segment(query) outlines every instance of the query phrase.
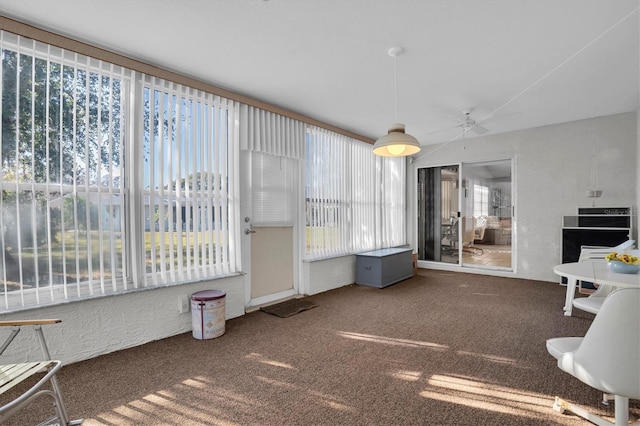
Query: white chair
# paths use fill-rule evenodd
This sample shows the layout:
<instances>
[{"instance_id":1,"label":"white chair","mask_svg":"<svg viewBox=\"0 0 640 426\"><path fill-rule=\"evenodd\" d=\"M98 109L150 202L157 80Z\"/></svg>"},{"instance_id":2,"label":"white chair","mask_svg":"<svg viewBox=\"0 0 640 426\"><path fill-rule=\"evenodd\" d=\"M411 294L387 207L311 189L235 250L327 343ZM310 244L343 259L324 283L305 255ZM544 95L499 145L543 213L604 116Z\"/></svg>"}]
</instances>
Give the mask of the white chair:
<instances>
[{"instance_id":1,"label":"white chair","mask_svg":"<svg viewBox=\"0 0 640 426\"><path fill-rule=\"evenodd\" d=\"M447 225L443 225L443 233L441 243L441 253L444 254L456 255L457 253L458 234L459 228L459 218L455 217L452 217Z\"/></svg>"},{"instance_id":2,"label":"white chair","mask_svg":"<svg viewBox=\"0 0 640 426\"><path fill-rule=\"evenodd\" d=\"M635 244L635 240L628 240L618 245L613 247L599 246L589 246L585 245L581 246L581 250L578 262L579 261L594 259L603 259L608 253L613 252L625 252L630 249L634 249L633 248Z\"/></svg>"},{"instance_id":3,"label":"white chair","mask_svg":"<svg viewBox=\"0 0 640 426\"><path fill-rule=\"evenodd\" d=\"M597 289L587 297L576 298L573 302L573 307L593 314L597 314L605 298L616 288L608 285L599 285L596 281ZM636 256L640 256L640 250L629 250L636 241L630 240L616 247L600 248L589 248L581 250L581 255L579 261L590 260L601 260L604 262L604 256L609 253L614 252L625 252Z\"/></svg>"},{"instance_id":4,"label":"white chair","mask_svg":"<svg viewBox=\"0 0 640 426\"><path fill-rule=\"evenodd\" d=\"M462 218L462 237L463 251L476 255L483 255L483 249L474 247L475 229L475 225L476 221L475 217L471 216L466 216Z\"/></svg>"},{"instance_id":5,"label":"white chair","mask_svg":"<svg viewBox=\"0 0 640 426\"><path fill-rule=\"evenodd\" d=\"M477 217L475 221L474 234L474 240L479 241L485 240L484 239L484 235L487 222L487 218L488 217L480 215L482 216Z\"/></svg>"},{"instance_id":6,"label":"white chair","mask_svg":"<svg viewBox=\"0 0 640 426\"><path fill-rule=\"evenodd\" d=\"M584 383L605 393L605 402L612 394L615 401L615 424L605 419L557 397L554 404L554 409L559 412L570 411L598 425L628 425L629 417L629 399L640 399L640 288L623 288L614 291L605 299L599 312L584 337L564 337L547 339L546 345L548 352L558 360L557 364L559 368L575 377ZM640 421L633 424L640 425Z\"/></svg>"}]
</instances>

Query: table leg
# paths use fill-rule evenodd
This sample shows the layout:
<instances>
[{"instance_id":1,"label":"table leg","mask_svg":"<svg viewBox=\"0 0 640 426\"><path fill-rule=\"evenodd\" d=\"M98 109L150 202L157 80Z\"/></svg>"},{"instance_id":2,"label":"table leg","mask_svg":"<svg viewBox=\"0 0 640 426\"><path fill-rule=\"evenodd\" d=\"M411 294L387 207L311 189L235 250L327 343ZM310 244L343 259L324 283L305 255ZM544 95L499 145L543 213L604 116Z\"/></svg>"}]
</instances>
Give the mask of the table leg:
<instances>
[{"instance_id":1,"label":"table leg","mask_svg":"<svg viewBox=\"0 0 640 426\"><path fill-rule=\"evenodd\" d=\"M572 303L574 299L577 280L576 278L567 278L567 284L565 301L565 305L563 309L565 316L572 316Z\"/></svg>"}]
</instances>

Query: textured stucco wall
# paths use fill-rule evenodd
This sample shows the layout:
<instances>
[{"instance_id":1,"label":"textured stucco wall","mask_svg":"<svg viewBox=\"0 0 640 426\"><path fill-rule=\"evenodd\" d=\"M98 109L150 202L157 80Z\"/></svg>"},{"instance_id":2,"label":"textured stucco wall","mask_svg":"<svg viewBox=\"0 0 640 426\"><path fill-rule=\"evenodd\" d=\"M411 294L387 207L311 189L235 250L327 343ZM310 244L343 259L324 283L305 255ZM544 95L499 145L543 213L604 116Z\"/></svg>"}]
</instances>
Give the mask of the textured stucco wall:
<instances>
[{"instance_id":1,"label":"textured stucco wall","mask_svg":"<svg viewBox=\"0 0 640 426\"><path fill-rule=\"evenodd\" d=\"M0 316L0 320L43 318L58 318L63 320L61 324L42 326L52 358L61 360L66 364L79 361L126 348L137 346L148 342L191 331L192 327L191 311L179 314L179 300L186 296L190 299L191 294L201 290L217 289L225 291L225 318L230 319L244 314L244 276L241 275L207 282L172 286L64 304ZM3 363L20 362L27 360L30 354L40 354L39 345L32 330L24 328L3 356ZM10 332L10 328L5 328L0 331L0 338L4 339Z\"/></svg>"},{"instance_id":2,"label":"textured stucco wall","mask_svg":"<svg viewBox=\"0 0 640 426\"><path fill-rule=\"evenodd\" d=\"M355 283L355 277L356 267L354 255L340 257L303 263L303 278L307 284L308 294L312 295L351 284Z\"/></svg>"},{"instance_id":3,"label":"textured stucco wall","mask_svg":"<svg viewBox=\"0 0 640 426\"><path fill-rule=\"evenodd\" d=\"M603 191L601 198L595 200L597 206L631 206L635 208L637 204L637 193L636 188L638 157L637 153L636 116L634 112L567 123L452 142L443 147L434 146L421 152L421 158L413 163L409 179L410 193L415 194L415 168L512 158L515 163L513 198L516 219L513 240L516 252L515 273L497 274L537 280L558 281L558 277L552 271L553 266L561 262L561 239L562 217L566 215L575 215L577 206L592 206L592 199L586 198L585 193L590 181L593 146L595 141L597 152L598 187ZM471 272L478 271L468 268L446 268ZM415 206L410 215L416 220ZM411 237L415 242L415 233Z\"/></svg>"}]
</instances>

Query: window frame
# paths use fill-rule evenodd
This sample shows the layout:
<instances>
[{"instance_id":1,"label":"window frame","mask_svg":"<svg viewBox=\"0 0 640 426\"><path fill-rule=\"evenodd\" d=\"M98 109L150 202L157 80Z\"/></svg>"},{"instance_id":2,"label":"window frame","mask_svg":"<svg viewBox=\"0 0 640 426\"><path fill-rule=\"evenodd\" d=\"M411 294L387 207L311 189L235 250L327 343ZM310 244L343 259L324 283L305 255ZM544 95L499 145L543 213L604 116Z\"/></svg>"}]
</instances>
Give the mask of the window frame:
<instances>
[{"instance_id":1,"label":"window frame","mask_svg":"<svg viewBox=\"0 0 640 426\"><path fill-rule=\"evenodd\" d=\"M111 164L111 158L99 159L91 172L100 175L93 183L89 183L87 172L83 184L78 184L76 172L72 184L45 182L11 182L0 178L0 187L32 191L45 191L48 199L54 194L73 194L74 199L85 194L86 199L116 196L120 197L118 221L121 237L118 254L111 253L110 262L119 257L121 274L108 280L104 278L106 258L100 253L98 262L88 259L89 276L70 283L65 272L63 283L50 282L32 289L24 287L20 263L20 283L18 290L10 290L6 285L6 268L2 268L4 286L0 294L0 313L36 308L65 302L141 290L145 288L179 284L217 278L240 272L240 253L233 248L239 243L239 210L237 102L188 87L183 88L185 94L192 99L205 96L216 99L224 116L225 133L218 135L225 147L214 146L224 152L226 164L219 164L221 173L225 174L220 181L225 191L213 191L213 196L223 200L217 204L227 215L226 227L227 235L210 239L208 245L222 242L224 250L213 250L222 261L217 265L195 266L193 271L177 274L145 274L145 237L139 234L144 230L144 196L142 167L143 153L142 143L135 143L144 139L142 119L144 75L135 71L5 31L0 29L0 47L3 58L5 51L14 51L19 62L22 54L35 65L38 60L46 61L47 73L52 65L61 69L68 66L89 76L95 74L99 85L105 75L120 79L120 101L118 130L109 125L109 131L119 131L120 166L119 173L101 169L103 160ZM106 232L113 237L112 219L113 203L98 203L107 209L104 217L109 216L103 227L101 209L98 224L98 252L101 253L104 241L114 249L114 243L101 238ZM114 103L107 103L105 107L98 106L97 126L103 113L114 114ZM77 239L67 249L72 256L82 247ZM34 263L37 269L42 258L38 259L38 244L34 244ZM51 204L47 202L44 222L50 223ZM103 188L101 172L108 172L108 189ZM71 156L78 159L78 148L74 136ZM48 155L51 144L57 142L46 137L44 149ZM201 147L210 144L210 140L198 139L196 143ZM48 118L51 98L43 100ZM52 77L48 72L45 76L47 91ZM0 232L0 245L5 246L4 232ZM33 233L38 220L34 218L30 220ZM88 207L84 213L88 224L91 217ZM26 111L32 115L34 110L34 100ZM20 73L15 76L18 97ZM31 74L31 88L39 84ZM16 140L24 134L16 126ZM71 87L75 92L78 82L74 77ZM65 114L66 107L61 103L60 118ZM37 144L32 138L31 145L32 155ZM16 148L16 157L27 151ZM18 257L20 262L25 254L20 248ZM91 276L92 267L99 278ZM74 111L73 130L77 127ZM86 237L84 244L91 245L90 239ZM48 229L48 241L51 242L51 231ZM76 108L75 97L70 108ZM21 111L16 109L18 123ZM77 206L73 216L78 220ZM49 162L48 156L45 160L47 171ZM62 224L62 238L66 235ZM0 65L0 76L5 78ZM85 124L92 120L87 115ZM179 212L185 203L179 203ZM73 227L77 230L77 221ZM173 86L177 83L167 82Z\"/></svg>"}]
</instances>

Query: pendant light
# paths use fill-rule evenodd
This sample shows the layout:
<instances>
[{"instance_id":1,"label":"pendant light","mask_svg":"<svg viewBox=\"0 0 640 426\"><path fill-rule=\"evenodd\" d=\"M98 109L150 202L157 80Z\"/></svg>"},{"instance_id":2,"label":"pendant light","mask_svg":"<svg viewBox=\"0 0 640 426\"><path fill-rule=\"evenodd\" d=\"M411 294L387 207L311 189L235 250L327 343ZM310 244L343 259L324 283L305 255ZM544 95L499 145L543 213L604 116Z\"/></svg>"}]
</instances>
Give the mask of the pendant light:
<instances>
[{"instance_id":1,"label":"pendant light","mask_svg":"<svg viewBox=\"0 0 640 426\"><path fill-rule=\"evenodd\" d=\"M383 136L376 141L373 148L373 153L380 156L395 157L409 156L420 152L420 144L416 138L406 133L404 124L400 123L395 123L388 129L388 134ZM397 121L397 56L404 52L403 47L393 47L388 50L388 55L394 58L395 75L394 80L394 105L395 121Z\"/></svg>"}]
</instances>

